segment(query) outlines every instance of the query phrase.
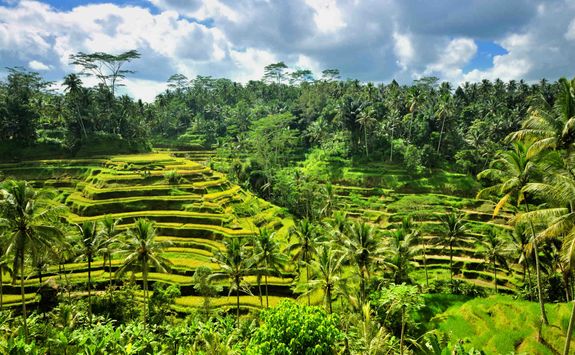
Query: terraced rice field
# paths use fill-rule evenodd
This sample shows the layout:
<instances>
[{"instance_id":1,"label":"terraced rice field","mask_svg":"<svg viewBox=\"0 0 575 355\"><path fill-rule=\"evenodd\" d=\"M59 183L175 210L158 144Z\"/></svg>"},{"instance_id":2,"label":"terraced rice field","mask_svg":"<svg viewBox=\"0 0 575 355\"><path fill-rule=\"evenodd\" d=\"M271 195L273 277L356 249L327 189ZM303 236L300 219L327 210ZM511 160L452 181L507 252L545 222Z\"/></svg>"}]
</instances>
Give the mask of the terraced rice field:
<instances>
[{"instance_id":1,"label":"terraced rice field","mask_svg":"<svg viewBox=\"0 0 575 355\"><path fill-rule=\"evenodd\" d=\"M406 170L396 165L370 164L359 167L345 167L338 178L332 180L337 209L345 210L351 218L364 220L372 225L384 235L398 228L404 216L411 216L421 232L420 244L416 246L421 252L412 260L415 264L415 271L410 275L418 284L424 284L424 258L427 265L430 280L449 280L449 249L437 244L431 244L433 240L442 233L441 216L451 212L464 214L468 227L464 240L460 246L454 248L454 277L483 288L489 293L494 288L492 266L486 263L483 252L485 248L483 237L487 229L492 228L501 234L510 233L512 228L507 224L511 215L510 211L502 210L496 219L492 218L494 202L474 199L479 186L470 176L442 171L433 172L430 177L419 178L410 176ZM497 264L498 290L503 293L513 293L523 282L522 268L510 262L510 269ZM426 252L424 257L423 252L424 247Z\"/></svg>"},{"instance_id":2,"label":"terraced rice field","mask_svg":"<svg viewBox=\"0 0 575 355\"><path fill-rule=\"evenodd\" d=\"M101 220L106 216L121 220L118 228L125 231L139 218L145 218L155 221L160 240L170 241L172 245L165 251L165 255L173 264L173 271L169 274L151 272L149 281L180 284L183 296L177 302L178 307L198 307L202 302L189 302L199 297L194 294L192 277L196 268L205 265L217 271L218 265L212 260L215 251L225 249L222 240L227 237L238 238L255 235L261 227L273 228L281 242L285 244L293 221L283 210L246 192L238 186L231 184L223 174L214 171L202 164L211 156L211 152L198 152L196 158L192 152L158 152L150 154L116 156L99 159L37 161L0 165L3 176L29 180L37 187L53 188L58 192L57 199L68 207L67 222L71 224ZM64 278L58 266L51 266L43 274L43 279L51 278L57 283L71 283L79 286L87 282L87 263L71 261L63 266ZM285 272L270 278L270 301L275 302L281 297L292 296L290 286L293 280L293 273ZM112 260L111 269L100 260L94 260L92 278L96 288L102 289L109 280L110 276L121 264L123 260ZM18 288L10 286L11 281L9 275L5 275L5 300L10 303L17 302ZM26 279L26 291L31 298L39 286L39 279L34 271L30 270L31 276ZM246 295L241 297L241 304L247 307L259 307L259 297ZM252 293L257 294L255 277L250 276L247 281L254 285ZM214 302L215 305L229 306L225 297ZM222 280L223 291L221 296L228 296L227 281ZM168 181L169 174L176 177L177 181ZM133 277L138 281L141 275L136 273Z\"/></svg>"},{"instance_id":3,"label":"terraced rice field","mask_svg":"<svg viewBox=\"0 0 575 355\"><path fill-rule=\"evenodd\" d=\"M171 246L164 254L174 265L172 274L150 273L150 281L179 284L183 296L176 301L176 308L184 313L188 307L201 307L202 301L193 291L192 276L197 267L206 265L216 271L218 266L212 259L215 251L225 249L222 240L226 237L239 238L254 235L262 226L275 229L282 245L286 246L293 221L284 210L254 196L228 181L225 175L209 168L207 164L213 156L213 152L179 152L160 151L150 154L116 156L94 159L35 161L0 165L3 176L29 180L37 187L51 188L57 191L57 199L68 207L67 220L70 224L101 220L107 215L121 220L120 229L127 230L138 217L155 220L160 240L171 241ZM490 290L493 286L492 270L483 257L482 236L487 228L497 228L502 234L509 230L506 223L511 214L504 210L498 219L492 219L493 203L474 199L477 183L467 176L439 171L426 178L412 178L402 167L372 164L356 168L346 168L333 184L337 209L345 210L350 218L365 220L384 235L398 227L404 216L411 216L420 228L422 236L419 250L426 249L425 260L431 281L449 279L449 257L447 248L430 243L441 231L440 217L449 211L465 213L469 226L467 234L468 242L454 249L454 269L456 278ZM61 284L70 283L80 290L87 281L87 263L71 261L62 267L51 266L42 275ZM270 278L270 303L274 304L282 297L293 297L291 286L294 274L289 270ZM499 292L513 293L522 282L521 268L514 266L510 270L498 265ZM114 259L110 268L100 260L94 261L93 283L102 290L123 261ZM424 279L424 256L422 252L411 261L416 265L411 277L421 285ZM17 304L19 289L11 285L10 275L4 275L6 303ZM37 274L32 269L26 283L27 299L31 301L40 284ZM229 290L226 281L221 281L223 296L211 303L217 307L234 307L235 301L228 298ZM240 303L245 308L259 307L259 297L243 294ZM254 275L248 278L253 295L258 293ZM322 302L322 294L314 295L315 304ZM169 174L177 176L177 181L168 181ZM139 280L140 275L136 273L134 279Z\"/></svg>"}]
</instances>

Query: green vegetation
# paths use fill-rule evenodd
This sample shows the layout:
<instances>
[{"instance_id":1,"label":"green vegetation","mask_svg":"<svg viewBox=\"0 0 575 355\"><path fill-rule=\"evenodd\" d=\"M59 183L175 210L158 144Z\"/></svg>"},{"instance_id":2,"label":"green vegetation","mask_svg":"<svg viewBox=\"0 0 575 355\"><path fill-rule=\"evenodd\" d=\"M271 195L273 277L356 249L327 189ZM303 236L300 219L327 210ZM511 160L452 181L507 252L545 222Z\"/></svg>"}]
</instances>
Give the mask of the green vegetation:
<instances>
[{"instance_id":1,"label":"green vegetation","mask_svg":"<svg viewBox=\"0 0 575 355\"><path fill-rule=\"evenodd\" d=\"M480 349L486 352L567 353L573 348L575 242L573 157L574 143L575 82L562 79L555 83L489 82L463 85L455 90L433 78L423 78L408 86L339 81L333 69L317 81L306 70L290 72L283 62L269 65L264 80L240 85L225 79L172 77L170 88L149 105L115 96L115 88L127 72L119 69L140 55L131 51L118 55L77 53L71 60L101 81L97 88L85 88L76 73L66 76L64 93L49 92L39 75L12 69L0 88L0 180L0 308L10 308L0 313L0 348L8 353L60 351L126 353L226 353L465 353ZM63 110L57 113L39 102L57 103ZM104 62L114 72L95 73Z\"/></svg>"}]
</instances>

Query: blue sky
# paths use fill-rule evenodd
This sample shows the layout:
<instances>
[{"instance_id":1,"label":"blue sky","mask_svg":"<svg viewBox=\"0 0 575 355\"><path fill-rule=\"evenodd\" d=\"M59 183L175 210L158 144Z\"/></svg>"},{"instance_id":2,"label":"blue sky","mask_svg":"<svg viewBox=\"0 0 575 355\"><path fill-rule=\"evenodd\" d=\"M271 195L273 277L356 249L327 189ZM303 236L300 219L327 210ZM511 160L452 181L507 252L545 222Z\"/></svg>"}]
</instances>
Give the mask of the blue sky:
<instances>
[{"instance_id":1,"label":"blue sky","mask_svg":"<svg viewBox=\"0 0 575 355\"><path fill-rule=\"evenodd\" d=\"M133 96L149 100L164 89L167 78L174 73L181 73L191 78L200 75L227 77L240 82L261 78L264 66L282 60L292 69L307 68L319 75L322 69L338 68L344 78L356 78L364 81L387 82L394 79L406 84L424 76L435 76L455 84L494 78L534 81L543 78L552 80L562 76L573 77L575 73L571 58L575 57L575 1L569 0L302 0L118 0L0 0L0 68L18 66L40 72L46 79L58 81L66 74L79 69L69 65L68 56L79 51L88 52L103 51L113 53L137 49L143 56L130 65L136 72L126 83L126 91Z\"/></svg>"}]
</instances>

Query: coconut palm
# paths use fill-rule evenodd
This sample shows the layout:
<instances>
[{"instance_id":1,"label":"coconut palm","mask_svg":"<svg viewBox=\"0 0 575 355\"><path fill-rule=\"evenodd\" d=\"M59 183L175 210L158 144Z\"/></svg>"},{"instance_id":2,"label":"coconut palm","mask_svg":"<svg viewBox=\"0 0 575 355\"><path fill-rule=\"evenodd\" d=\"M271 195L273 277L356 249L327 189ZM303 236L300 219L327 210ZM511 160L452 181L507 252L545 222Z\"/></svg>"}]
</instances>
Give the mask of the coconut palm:
<instances>
[{"instance_id":1,"label":"coconut palm","mask_svg":"<svg viewBox=\"0 0 575 355\"><path fill-rule=\"evenodd\" d=\"M311 260L316 253L316 247L320 239L319 239L316 226L308 219L304 219L297 222L294 228L291 230L292 234L296 239L296 241L288 246L285 251L288 255L292 254L292 260L297 263L298 270L302 264L305 265L306 271L306 281L309 285L310 278L309 265ZM310 305L311 301L309 293L308 294L308 305Z\"/></svg>"},{"instance_id":2,"label":"coconut palm","mask_svg":"<svg viewBox=\"0 0 575 355\"><path fill-rule=\"evenodd\" d=\"M364 222L354 222L350 227L344 245L348 257L357 269L357 273L360 279L360 296L361 304L364 304L367 296L366 289L366 284L369 283L371 276L371 271L376 268L377 264L383 260L383 250L380 245L380 240L374 228Z\"/></svg>"},{"instance_id":3,"label":"coconut palm","mask_svg":"<svg viewBox=\"0 0 575 355\"><path fill-rule=\"evenodd\" d=\"M517 263L523 267L523 284L527 279L529 291L529 296L531 300L531 280L530 265L529 261L533 258L531 239L528 234L526 230L526 226L523 224L517 223L514 228L512 236L511 242L515 250L516 255L518 255Z\"/></svg>"},{"instance_id":4,"label":"coconut palm","mask_svg":"<svg viewBox=\"0 0 575 355\"><path fill-rule=\"evenodd\" d=\"M364 142L366 157L369 158L368 143L368 130L374 126L377 121L375 117L375 110L371 107L367 107L360 112L356 121L364 130Z\"/></svg>"},{"instance_id":5,"label":"coconut palm","mask_svg":"<svg viewBox=\"0 0 575 355\"><path fill-rule=\"evenodd\" d=\"M507 204L510 200L514 201L517 207L523 202L525 209L529 214L529 205L526 196L525 188L529 183L536 169L534 159L537 155L537 150L532 143L513 142L513 150L503 151L499 153L497 159L490 164L490 168L483 171L478 174L478 179L488 179L494 182L492 186L485 188L478 192L477 199L491 194L496 194L501 197L496 205L494 209L493 216L497 216L501 208ZM544 306L541 285L541 277L538 246L535 231L532 220L528 218L527 222L530 226L532 243L535 260L538 295L542 321L548 326L548 321Z\"/></svg>"},{"instance_id":6,"label":"coconut palm","mask_svg":"<svg viewBox=\"0 0 575 355\"><path fill-rule=\"evenodd\" d=\"M314 259L311 263L314 270L314 276L310 283L310 288L307 292L309 293L321 289L324 294L324 300L327 310L332 314L332 298L337 287L340 282L343 263L346 257L346 253L333 247L330 244L324 243L318 247L317 254L317 260Z\"/></svg>"},{"instance_id":7,"label":"coconut palm","mask_svg":"<svg viewBox=\"0 0 575 355\"><path fill-rule=\"evenodd\" d=\"M0 222L6 238L6 254L13 255L13 270L19 270L20 287L25 338L28 339L27 315L24 286L26 256L29 252L33 254L39 250L52 248L63 241L63 232L56 226L55 219L61 210L41 191L36 191L25 181L7 180L0 185Z\"/></svg>"},{"instance_id":8,"label":"coconut palm","mask_svg":"<svg viewBox=\"0 0 575 355\"><path fill-rule=\"evenodd\" d=\"M449 254L450 260L449 264L450 274L450 283L453 288L453 247L460 245L466 242L465 234L467 229L467 225L463 215L455 213L448 213L448 214L441 216L442 232L441 234L434 238L434 242L449 248Z\"/></svg>"},{"instance_id":9,"label":"coconut palm","mask_svg":"<svg viewBox=\"0 0 575 355\"><path fill-rule=\"evenodd\" d=\"M90 323L92 320L92 299L91 295L92 283L91 275L92 267L92 262L94 261L94 257L98 249L97 242L97 237L98 233L97 228L97 223L93 221L85 222L81 225L77 225L79 238L78 243L79 248L78 253L77 260L86 260L88 264L88 312Z\"/></svg>"},{"instance_id":10,"label":"coconut palm","mask_svg":"<svg viewBox=\"0 0 575 355\"><path fill-rule=\"evenodd\" d=\"M145 325L147 319L146 308L148 296L148 273L151 266L160 272L171 272L171 261L162 256L162 252L171 244L167 242L161 242L156 240L156 230L153 222L146 219L137 219L133 227L126 232L125 237L118 246L119 253L125 257L123 265L117 270L116 275L120 277L128 270L139 270L142 274L144 297L144 308L143 316Z\"/></svg>"},{"instance_id":11,"label":"coconut palm","mask_svg":"<svg viewBox=\"0 0 575 355\"><path fill-rule=\"evenodd\" d=\"M273 271L277 271L281 269L285 263L286 259L279 251L279 245L276 240L276 233L274 230L273 232L266 228L261 228L255 238L255 245L253 259L254 257L254 265L258 265L263 268L265 281L266 307L269 307L268 278L268 274Z\"/></svg>"},{"instance_id":12,"label":"coconut palm","mask_svg":"<svg viewBox=\"0 0 575 355\"><path fill-rule=\"evenodd\" d=\"M534 105L530 108L528 117L523 122L520 130L511 134L508 138L512 140L517 141L528 139L534 139L533 149L536 153L545 150L563 150L567 153L572 152L575 141L575 79L570 81L564 78L559 78L558 83L559 91L552 106L547 102L543 96L537 98Z\"/></svg>"},{"instance_id":13,"label":"coconut palm","mask_svg":"<svg viewBox=\"0 0 575 355\"><path fill-rule=\"evenodd\" d=\"M107 215L100 223L99 228L100 230L97 241L98 247L98 253L103 256L103 265L104 269L108 260L109 286L112 287L112 259L121 234L117 227L121 223L121 219L114 219Z\"/></svg>"},{"instance_id":14,"label":"coconut palm","mask_svg":"<svg viewBox=\"0 0 575 355\"><path fill-rule=\"evenodd\" d=\"M388 233L388 246L387 255L388 253L387 261L392 267L394 275L394 282L398 284L409 281L409 272L413 267L411 259L419 252L414 247L417 243L416 234L410 233L410 229L400 228Z\"/></svg>"},{"instance_id":15,"label":"coconut palm","mask_svg":"<svg viewBox=\"0 0 575 355\"><path fill-rule=\"evenodd\" d=\"M225 252L218 251L216 252L213 260L220 265L220 270L210 276L213 278L227 278L230 282L229 292L236 291L236 325L239 326L240 306L240 297L239 299L240 290L243 289L249 293L249 290L245 284L244 279L251 271L253 264L253 260L248 253L246 241L238 237L232 237L224 241L225 248Z\"/></svg>"},{"instance_id":16,"label":"coconut palm","mask_svg":"<svg viewBox=\"0 0 575 355\"><path fill-rule=\"evenodd\" d=\"M493 272L495 293L498 293L497 284L497 264L498 264L508 269L507 259L509 254L508 242L503 238L498 236L496 231L493 229L489 229L485 235L483 244L484 246L484 255L485 261L491 264Z\"/></svg>"}]
</instances>

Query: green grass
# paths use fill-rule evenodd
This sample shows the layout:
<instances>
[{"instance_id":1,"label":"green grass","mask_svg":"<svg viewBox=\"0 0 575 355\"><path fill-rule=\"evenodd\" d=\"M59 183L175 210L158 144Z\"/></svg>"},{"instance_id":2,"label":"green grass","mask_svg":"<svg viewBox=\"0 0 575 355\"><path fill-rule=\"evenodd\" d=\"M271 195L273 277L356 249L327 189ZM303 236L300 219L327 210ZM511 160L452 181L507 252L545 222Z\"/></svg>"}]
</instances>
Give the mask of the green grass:
<instances>
[{"instance_id":1,"label":"green grass","mask_svg":"<svg viewBox=\"0 0 575 355\"><path fill-rule=\"evenodd\" d=\"M510 354L508 353L553 354L552 350L536 341L539 321L539 309L537 303L515 300L508 296L492 296L486 299L474 299L462 304L458 300L444 312L434 317L431 321L434 327L450 335L453 340L460 339L465 339L474 347L483 350L487 353ZM572 305L562 304L545 305L550 321L550 326L543 326L542 331L543 338L556 352L562 349L568 320ZM572 350L575 345L575 340L572 340Z\"/></svg>"}]
</instances>

